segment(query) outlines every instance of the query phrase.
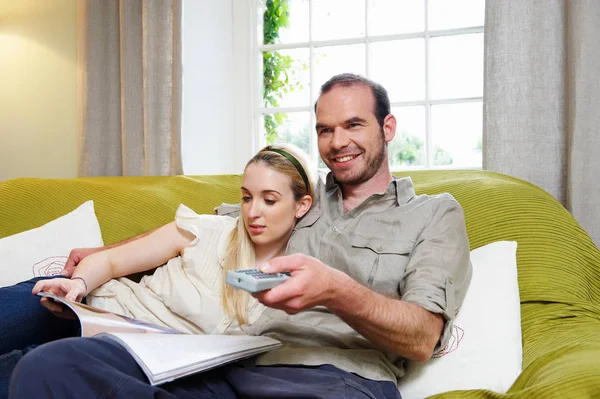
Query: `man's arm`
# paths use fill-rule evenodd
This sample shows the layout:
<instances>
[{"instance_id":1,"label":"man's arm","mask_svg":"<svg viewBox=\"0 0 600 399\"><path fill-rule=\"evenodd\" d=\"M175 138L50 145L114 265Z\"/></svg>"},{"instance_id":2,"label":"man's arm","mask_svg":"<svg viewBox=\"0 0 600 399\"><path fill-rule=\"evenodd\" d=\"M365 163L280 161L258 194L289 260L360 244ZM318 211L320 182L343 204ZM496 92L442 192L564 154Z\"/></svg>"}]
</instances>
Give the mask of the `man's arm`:
<instances>
[{"instance_id":1,"label":"man's arm","mask_svg":"<svg viewBox=\"0 0 600 399\"><path fill-rule=\"evenodd\" d=\"M382 295L362 285L345 275L349 281L336 285L340 292L333 295L326 305L329 309L384 352L391 352L416 361L423 361L430 358L440 338L444 325L444 319L441 314L430 312L417 304Z\"/></svg>"},{"instance_id":2,"label":"man's arm","mask_svg":"<svg viewBox=\"0 0 600 399\"><path fill-rule=\"evenodd\" d=\"M267 306L284 310L291 315L318 305L324 305L381 350L394 353L413 360L425 360L430 358L443 328L443 316L428 311L416 304L385 296L373 291L357 282L344 273L328 266L316 259L302 254L296 254L274 259L261 266L261 271L269 273L291 271L292 278L274 289L255 294L256 298Z\"/></svg>"},{"instance_id":3,"label":"man's arm","mask_svg":"<svg viewBox=\"0 0 600 399\"><path fill-rule=\"evenodd\" d=\"M62 276L71 277L74 271L76 266L85 258L90 255L107 249L114 248L139 239L148 235L160 228L161 227L157 227L157 228L147 231L141 234L131 238L109 245L103 247L91 248L76 248L71 251L68 258L66 264L61 272Z\"/></svg>"}]
</instances>

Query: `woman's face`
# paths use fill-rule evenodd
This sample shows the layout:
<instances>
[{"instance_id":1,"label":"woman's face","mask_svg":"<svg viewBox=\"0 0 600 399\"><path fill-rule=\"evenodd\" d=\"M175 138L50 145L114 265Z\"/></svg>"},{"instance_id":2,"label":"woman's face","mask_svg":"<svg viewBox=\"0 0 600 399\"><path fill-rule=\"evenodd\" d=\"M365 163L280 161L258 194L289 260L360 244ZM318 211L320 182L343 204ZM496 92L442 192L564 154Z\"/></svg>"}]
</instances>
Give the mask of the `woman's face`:
<instances>
[{"instance_id":1,"label":"woman's face","mask_svg":"<svg viewBox=\"0 0 600 399\"><path fill-rule=\"evenodd\" d=\"M290 186L290 178L282 173L274 170L262 162L248 164L243 176L241 191L242 195L241 206L241 214L246 228L252 240L256 246L276 246L283 245L284 249L295 225L297 212L304 214L300 208L299 203L295 201L293 192Z\"/></svg>"}]
</instances>

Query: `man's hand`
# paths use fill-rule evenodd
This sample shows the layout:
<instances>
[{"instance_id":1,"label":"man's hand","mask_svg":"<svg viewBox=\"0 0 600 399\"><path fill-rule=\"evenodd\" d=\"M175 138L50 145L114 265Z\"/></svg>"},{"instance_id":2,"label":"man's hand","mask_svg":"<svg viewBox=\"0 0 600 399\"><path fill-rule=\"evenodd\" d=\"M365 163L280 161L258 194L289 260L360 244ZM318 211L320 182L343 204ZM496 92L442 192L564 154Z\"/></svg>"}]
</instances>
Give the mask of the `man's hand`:
<instances>
[{"instance_id":1,"label":"man's hand","mask_svg":"<svg viewBox=\"0 0 600 399\"><path fill-rule=\"evenodd\" d=\"M326 265L317 259L301 254L292 255L275 258L263 264L258 268L264 273L291 272L291 278L272 289L254 294L257 299L266 306L283 310L289 314L295 314L306 309L321 305L326 306L329 301L335 294L335 289L346 282L350 277L341 272Z\"/></svg>"},{"instance_id":2,"label":"man's hand","mask_svg":"<svg viewBox=\"0 0 600 399\"><path fill-rule=\"evenodd\" d=\"M71 251L68 258L66 264L61 272L62 276L71 277L74 271L76 266L86 257L94 253L101 251L106 248L102 247L95 248L76 248Z\"/></svg>"}]
</instances>

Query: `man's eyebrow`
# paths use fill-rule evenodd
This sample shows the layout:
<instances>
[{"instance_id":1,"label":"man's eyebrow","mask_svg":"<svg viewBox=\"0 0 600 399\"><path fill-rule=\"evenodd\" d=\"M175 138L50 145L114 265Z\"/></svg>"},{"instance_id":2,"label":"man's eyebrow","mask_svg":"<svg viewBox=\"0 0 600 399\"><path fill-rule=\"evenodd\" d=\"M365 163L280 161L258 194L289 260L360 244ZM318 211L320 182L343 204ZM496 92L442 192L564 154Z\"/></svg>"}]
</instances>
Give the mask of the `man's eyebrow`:
<instances>
[{"instance_id":1,"label":"man's eyebrow","mask_svg":"<svg viewBox=\"0 0 600 399\"><path fill-rule=\"evenodd\" d=\"M366 121L365 119L357 116L355 116L344 121L344 124L348 124L360 122L361 123L365 123ZM316 130L323 128L330 127L329 125L321 123L317 123L315 127Z\"/></svg>"},{"instance_id":2,"label":"man's eyebrow","mask_svg":"<svg viewBox=\"0 0 600 399\"><path fill-rule=\"evenodd\" d=\"M348 119L343 123L348 124L359 122L363 122L362 123L366 122L366 120L357 116L356 116L349 119Z\"/></svg>"}]
</instances>

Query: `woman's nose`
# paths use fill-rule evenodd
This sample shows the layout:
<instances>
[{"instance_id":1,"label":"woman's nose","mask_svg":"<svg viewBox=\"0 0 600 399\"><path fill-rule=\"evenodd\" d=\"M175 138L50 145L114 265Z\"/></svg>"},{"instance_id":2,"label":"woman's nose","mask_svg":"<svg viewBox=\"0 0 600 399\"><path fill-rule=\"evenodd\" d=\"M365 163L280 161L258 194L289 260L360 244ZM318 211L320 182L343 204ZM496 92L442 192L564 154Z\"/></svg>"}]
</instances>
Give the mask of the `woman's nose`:
<instances>
[{"instance_id":1,"label":"woman's nose","mask_svg":"<svg viewBox=\"0 0 600 399\"><path fill-rule=\"evenodd\" d=\"M260 205L257 201L253 201L251 204L249 211L249 216L252 218L256 218L260 217L261 212Z\"/></svg>"}]
</instances>

